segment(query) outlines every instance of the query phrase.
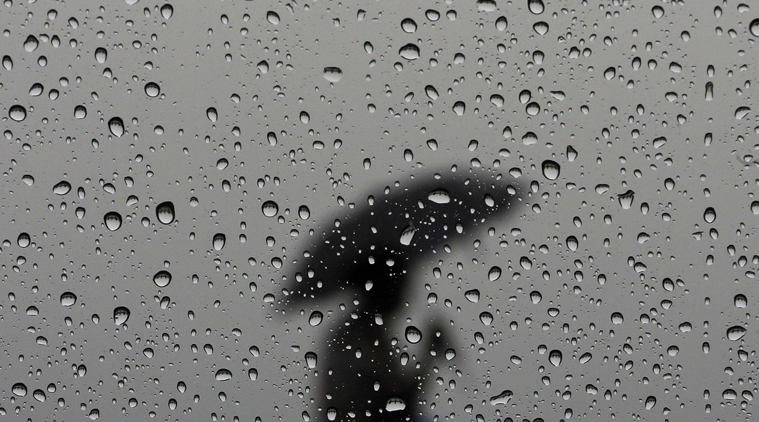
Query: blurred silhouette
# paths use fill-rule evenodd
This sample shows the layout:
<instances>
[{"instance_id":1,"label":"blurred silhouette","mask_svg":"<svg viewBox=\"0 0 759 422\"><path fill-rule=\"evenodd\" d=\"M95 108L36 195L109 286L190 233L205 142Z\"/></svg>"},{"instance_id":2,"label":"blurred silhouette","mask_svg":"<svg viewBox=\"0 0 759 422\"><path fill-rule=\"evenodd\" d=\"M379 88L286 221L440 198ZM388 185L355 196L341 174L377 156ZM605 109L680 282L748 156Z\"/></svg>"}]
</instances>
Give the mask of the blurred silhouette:
<instances>
[{"instance_id":1,"label":"blurred silhouette","mask_svg":"<svg viewBox=\"0 0 759 422\"><path fill-rule=\"evenodd\" d=\"M486 216L503 217L514 209L519 187L504 180L501 175L482 169L453 171L449 168L437 172L426 170L405 180L374 191L363 204L347 210L333 221L326 221L293 267L282 302L286 313L296 314L306 306L314 307L331 295L347 291L358 300L355 311L345 323L333 329L318 366L320 382L315 392L320 399L317 404L331 421L421 421L422 415L421 401L424 383L434 362L430 352L442 356L453 340L443 324L432 321L430 327L408 328L407 334L391 332L385 323L405 316L399 313L406 304L405 296L412 281L410 275L412 269L430 263L432 255L451 243L469 240L469 244L488 227L493 226L492 221L485 222Z\"/></svg>"}]
</instances>

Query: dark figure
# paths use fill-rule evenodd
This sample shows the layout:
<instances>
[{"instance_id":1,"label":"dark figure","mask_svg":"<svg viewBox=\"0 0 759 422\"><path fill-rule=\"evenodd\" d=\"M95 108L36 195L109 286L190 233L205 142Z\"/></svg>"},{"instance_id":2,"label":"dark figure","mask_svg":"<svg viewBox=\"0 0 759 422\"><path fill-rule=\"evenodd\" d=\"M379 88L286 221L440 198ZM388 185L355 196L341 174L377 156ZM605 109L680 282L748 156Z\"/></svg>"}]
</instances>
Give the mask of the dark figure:
<instances>
[{"instance_id":1,"label":"dark figure","mask_svg":"<svg viewBox=\"0 0 759 422\"><path fill-rule=\"evenodd\" d=\"M315 305L329 295L346 290L359 300L351 319L332 331L328 352L318 364L320 384L316 389L318 404L329 420L346 421L421 421L422 408L419 404L424 381L430 370L431 350L442 357L450 342L443 324L435 322L418 336L412 327L404 333L391 333L383 323L405 316L399 315L410 280L410 269L424 264L434 252L441 252L448 243L469 240L469 244L489 226L484 223L487 216L503 216L516 208L517 186L502 179L501 175L479 169L453 171L449 169L436 172L426 171L396 185L377 190L365 201L325 224L306 249L288 278L283 303L286 312L294 314L309 304Z\"/></svg>"}]
</instances>

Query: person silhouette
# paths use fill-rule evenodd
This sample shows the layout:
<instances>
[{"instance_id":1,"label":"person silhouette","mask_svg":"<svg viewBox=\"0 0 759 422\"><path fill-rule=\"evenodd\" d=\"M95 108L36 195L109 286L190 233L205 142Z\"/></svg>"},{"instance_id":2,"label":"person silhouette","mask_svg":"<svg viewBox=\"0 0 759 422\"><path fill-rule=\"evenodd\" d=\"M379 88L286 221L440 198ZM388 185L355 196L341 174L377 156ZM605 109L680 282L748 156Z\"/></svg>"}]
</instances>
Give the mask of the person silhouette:
<instances>
[{"instance_id":1,"label":"person silhouette","mask_svg":"<svg viewBox=\"0 0 759 422\"><path fill-rule=\"evenodd\" d=\"M417 327L408 327L404 336L390 331L386 322L397 319L412 280L409 272L451 243L475 239L485 226L486 216L503 217L516 210L519 188L514 181L507 181L498 173L479 168L463 171L453 167L436 171L423 170L422 174L409 176L407 180L374 191L364 205L349 209L332 222L328 220L303 252L303 258L293 262L293 268L286 280L285 296L281 300L284 313L296 313L309 304L316 304L339 292L347 292L356 296L356 308L348 321L331 331L316 393L321 397L317 404L329 421L421 421L424 416L419 402L424 382L434 360L429 355L441 356L452 340L443 323L433 321L424 335ZM398 337L402 339L418 361L404 364L410 356L401 352Z\"/></svg>"}]
</instances>

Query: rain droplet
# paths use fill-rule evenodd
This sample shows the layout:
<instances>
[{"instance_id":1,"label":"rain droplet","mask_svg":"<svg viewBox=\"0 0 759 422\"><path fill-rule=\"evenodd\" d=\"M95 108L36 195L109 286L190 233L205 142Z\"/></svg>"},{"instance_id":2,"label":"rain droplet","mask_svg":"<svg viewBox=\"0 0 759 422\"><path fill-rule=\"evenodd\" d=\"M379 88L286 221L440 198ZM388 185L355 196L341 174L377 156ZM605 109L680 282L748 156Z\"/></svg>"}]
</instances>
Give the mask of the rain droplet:
<instances>
[{"instance_id":1,"label":"rain droplet","mask_svg":"<svg viewBox=\"0 0 759 422\"><path fill-rule=\"evenodd\" d=\"M122 223L122 216L118 212L112 211L105 214L104 218L104 222L109 231L116 231L121 227Z\"/></svg>"},{"instance_id":2,"label":"rain droplet","mask_svg":"<svg viewBox=\"0 0 759 422\"><path fill-rule=\"evenodd\" d=\"M307 352L305 355L306 364L309 369L313 369L316 367L318 358L316 353L312 352Z\"/></svg>"},{"instance_id":3,"label":"rain droplet","mask_svg":"<svg viewBox=\"0 0 759 422\"><path fill-rule=\"evenodd\" d=\"M611 319L612 323L618 325L623 323L624 322L624 318L622 314L618 312L614 312L613 314L612 312Z\"/></svg>"},{"instance_id":4,"label":"rain droplet","mask_svg":"<svg viewBox=\"0 0 759 422\"><path fill-rule=\"evenodd\" d=\"M26 109L23 106L19 105L14 105L9 108L9 117L13 120L19 122L25 120L27 113Z\"/></svg>"},{"instance_id":5,"label":"rain droplet","mask_svg":"<svg viewBox=\"0 0 759 422\"><path fill-rule=\"evenodd\" d=\"M298 210L298 216L303 220L308 220L310 217L310 209L305 205L301 205Z\"/></svg>"},{"instance_id":6,"label":"rain droplet","mask_svg":"<svg viewBox=\"0 0 759 422\"><path fill-rule=\"evenodd\" d=\"M655 397L653 396L648 396L645 401L645 406L646 410L650 410L653 409L656 404L657 401Z\"/></svg>"},{"instance_id":7,"label":"rain droplet","mask_svg":"<svg viewBox=\"0 0 759 422\"><path fill-rule=\"evenodd\" d=\"M130 310L128 308L121 306L114 308L113 314L113 318L116 325L122 325L127 322L131 314Z\"/></svg>"},{"instance_id":8,"label":"rain droplet","mask_svg":"<svg viewBox=\"0 0 759 422\"><path fill-rule=\"evenodd\" d=\"M70 292L64 292L60 297L60 302L62 306L67 307L73 306L76 302L77 301L77 297L74 293Z\"/></svg>"},{"instance_id":9,"label":"rain droplet","mask_svg":"<svg viewBox=\"0 0 759 422\"><path fill-rule=\"evenodd\" d=\"M407 33L412 33L416 32L417 28L417 24L416 23L413 19L409 18L406 18L402 20L401 25L402 30Z\"/></svg>"},{"instance_id":10,"label":"rain droplet","mask_svg":"<svg viewBox=\"0 0 759 422\"><path fill-rule=\"evenodd\" d=\"M541 302L542 300L542 294L538 291L533 291L530 293L530 297L531 301L533 304L537 304Z\"/></svg>"},{"instance_id":11,"label":"rain droplet","mask_svg":"<svg viewBox=\"0 0 759 422\"><path fill-rule=\"evenodd\" d=\"M542 171L545 178L549 180L555 180L559 177L560 173L560 166L557 162L550 160L545 160L542 164Z\"/></svg>"},{"instance_id":12,"label":"rain droplet","mask_svg":"<svg viewBox=\"0 0 759 422\"><path fill-rule=\"evenodd\" d=\"M169 201L167 201L159 204L156 208L156 216L159 222L166 225L170 224L174 221L175 217L175 211L173 203Z\"/></svg>"},{"instance_id":13,"label":"rain droplet","mask_svg":"<svg viewBox=\"0 0 759 422\"><path fill-rule=\"evenodd\" d=\"M229 163L227 159L226 158L222 158L218 160L216 166L217 170L223 170L227 168Z\"/></svg>"},{"instance_id":14,"label":"rain droplet","mask_svg":"<svg viewBox=\"0 0 759 422\"><path fill-rule=\"evenodd\" d=\"M735 112L735 119L740 120L747 116L751 110L749 107L743 106L738 108L737 108Z\"/></svg>"},{"instance_id":15,"label":"rain droplet","mask_svg":"<svg viewBox=\"0 0 759 422\"><path fill-rule=\"evenodd\" d=\"M25 41L24 43L24 47L27 52L32 52L36 50L39 44L39 43L38 39L34 36L33 35L29 35Z\"/></svg>"},{"instance_id":16,"label":"rain droplet","mask_svg":"<svg viewBox=\"0 0 759 422\"><path fill-rule=\"evenodd\" d=\"M562 360L562 353L558 350L552 350L549 354L549 359L550 363L554 366L559 366Z\"/></svg>"},{"instance_id":17,"label":"rain droplet","mask_svg":"<svg viewBox=\"0 0 759 422\"><path fill-rule=\"evenodd\" d=\"M417 327L413 326L408 326L405 331L405 336L408 342L412 344L416 344L420 342L422 338L422 334L421 332Z\"/></svg>"},{"instance_id":18,"label":"rain droplet","mask_svg":"<svg viewBox=\"0 0 759 422\"><path fill-rule=\"evenodd\" d=\"M426 87L425 85L425 94L432 100L436 100L439 98L439 94L435 87L431 85L427 85Z\"/></svg>"},{"instance_id":19,"label":"rain droplet","mask_svg":"<svg viewBox=\"0 0 759 422\"><path fill-rule=\"evenodd\" d=\"M406 246L410 245L413 239L414 235L417 230L413 225L408 226L402 230L400 237L400 242L401 244Z\"/></svg>"},{"instance_id":20,"label":"rain droplet","mask_svg":"<svg viewBox=\"0 0 759 422\"><path fill-rule=\"evenodd\" d=\"M278 205L276 202L270 200L265 202L264 202L262 206L262 210L263 214L267 217L272 217L276 216L279 210Z\"/></svg>"},{"instance_id":21,"label":"rain droplet","mask_svg":"<svg viewBox=\"0 0 759 422\"><path fill-rule=\"evenodd\" d=\"M437 204L446 204L451 202L451 196L449 195L447 190L442 189L438 189L431 192L426 198Z\"/></svg>"},{"instance_id":22,"label":"rain droplet","mask_svg":"<svg viewBox=\"0 0 759 422\"><path fill-rule=\"evenodd\" d=\"M459 101L455 102L452 108L452 109L456 115L461 116L465 113L466 107L465 103L462 101Z\"/></svg>"},{"instance_id":23,"label":"rain droplet","mask_svg":"<svg viewBox=\"0 0 759 422\"><path fill-rule=\"evenodd\" d=\"M218 381L227 381L232 379L232 372L227 369L219 369L216 373L214 378Z\"/></svg>"},{"instance_id":24,"label":"rain droplet","mask_svg":"<svg viewBox=\"0 0 759 422\"><path fill-rule=\"evenodd\" d=\"M2 60L2 64L5 69L9 71L12 70L13 66L13 62L11 57L7 55L5 55Z\"/></svg>"},{"instance_id":25,"label":"rain droplet","mask_svg":"<svg viewBox=\"0 0 759 422\"><path fill-rule=\"evenodd\" d=\"M160 11L163 18L167 20L171 18L173 14L174 10L172 5L168 4L166 4L161 7Z\"/></svg>"},{"instance_id":26,"label":"rain droplet","mask_svg":"<svg viewBox=\"0 0 759 422\"><path fill-rule=\"evenodd\" d=\"M542 0L528 0L528 8L533 14L537 15L542 14L545 8L544 4Z\"/></svg>"},{"instance_id":27,"label":"rain droplet","mask_svg":"<svg viewBox=\"0 0 759 422\"><path fill-rule=\"evenodd\" d=\"M280 23L280 19L279 15L276 12L272 11L268 11L266 17L268 21L269 22L274 25L278 25Z\"/></svg>"},{"instance_id":28,"label":"rain droplet","mask_svg":"<svg viewBox=\"0 0 759 422\"><path fill-rule=\"evenodd\" d=\"M490 398L489 401L490 404L495 406L496 405L504 405L508 403L511 399L513 396L513 394L511 390L505 390L500 394Z\"/></svg>"},{"instance_id":29,"label":"rain droplet","mask_svg":"<svg viewBox=\"0 0 759 422\"><path fill-rule=\"evenodd\" d=\"M549 30L549 26L546 22L542 21L535 23L533 26L534 31L541 36L546 34Z\"/></svg>"},{"instance_id":30,"label":"rain droplet","mask_svg":"<svg viewBox=\"0 0 759 422\"><path fill-rule=\"evenodd\" d=\"M749 25L749 29L752 35L759 37L759 18L752 20Z\"/></svg>"},{"instance_id":31,"label":"rain droplet","mask_svg":"<svg viewBox=\"0 0 759 422\"><path fill-rule=\"evenodd\" d=\"M420 49L416 45L412 44L407 44L401 47L399 51L399 55L403 58L407 60L415 60L420 58Z\"/></svg>"},{"instance_id":32,"label":"rain droplet","mask_svg":"<svg viewBox=\"0 0 759 422\"><path fill-rule=\"evenodd\" d=\"M716 219L716 212L713 207L708 207L705 211L703 217L705 222L709 223L709 224L713 223Z\"/></svg>"},{"instance_id":33,"label":"rain droplet","mask_svg":"<svg viewBox=\"0 0 759 422\"><path fill-rule=\"evenodd\" d=\"M106 62L108 53L106 49L102 47L97 47L94 55L96 60L99 64L102 64Z\"/></svg>"},{"instance_id":34,"label":"rain droplet","mask_svg":"<svg viewBox=\"0 0 759 422\"><path fill-rule=\"evenodd\" d=\"M495 281L499 279L502 273L502 272L501 268L497 266L493 266L489 271L488 276L489 281Z\"/></svg>"},{"instance_id":35,"label":"rain droplet","mask_svg":"<svg viewBox=\"0 0 759 422\"><path fill-rule=\"evenodd\" d=\"M309 324L312 326L316 326L320 325L323 320L323 313L319 311L313 311L310 316L309 319Z\"/></svg>"},{"instance_id":36,"label":"rain droplet","mask_svg":"<svg viewBox=\"0 0 759 422\"><path fill-rule=\"evenodd\" d=\"M225 234L221 233L217 233L217 234L213 236L213 242L212 240L214 250L219 251L220 251L224 248L226 240L226 238Z\"/></svg>"},{"instance_id":37,"label":"rain droplet","mask_svg":"<svg viewBox=\"0 0 759 422\"><path fill-rule=\"evenodd\" d=\"M218 118L218 113L215 107L209 107L206 111L207 118L212 122L216 122Z\"/></svg>"},{"instance_id":38,"label":"rain droplet","mask_svg":"<svg viewBox=\"0 0 759 422\"><path fill-rule=\"evenodd\" d=\"M406 404L404 400L400 398L391 398L386 401L385 410L388 412L392 412L404 410L406 408Z\"/></svg>"},{"instance_id":39,"label":"rain droplet","mask_svg":"<svg viewBox=\"0 0 759 422\"><path fill-rule=\"evenodd\" d=\"M117 137L121 137L124 133L125 129L123 120L119 117L114 117L109 120L108 125L111 134Z\"/></svg>"},{"instance_id":40,"label":"rain droplet","mask_svg":"<svg viewBox=\"0 0 759 422\"><path fill-rule=\"evenodd\" d=\"M22 383L16 383L12 386L12 390L13 394L19 397L23 397L27 395L27 387Z\"/></svg>"},{"instance_id":41,"label":"rain droplet","mask_svg":"<svg viewBox=\"0 0 759 422\"><path fill-rule=\"evenodd\" d=\"M728 327L726 334L728 339L732 341L736 341L741 339L742 338L743 338L747 331L744 327L740 326L733 326L729 328Z\"/></svg>"},{"instance_id":42,"label":"rain droplet","mask_svg":"<svg viewBox=\"0 0 759 422\"><path fill-rule=\"evenodd\" d=\"M487 326L488 326L492 323L493 319L493 315L489 312L482 312L479 316L480 322Z\"/></svg>"},{"instance_id":43,"label":"rain droplet","mask_svg":"<svg viewBox=\"0 0 759 422\"><path fill-rule=\"evenodd\" d=\"M340 81L343 73L341 69L337 67L325 67L323 71L323 76L326 80L330 82L335 83Z\"/></svg>"},{"instance_id":44,"label":"rain droplet","mask_svg":"<svg viewBox=\"0 0 759 422\"><path fill-rule=\"evenodd\" d=\"M53 192L58 195L66 195L71 189L71 185L66 181L62 181L58 183L53 187Z\"/></svg>"},{"instance_id":45,"label":"rain droplet","mask_svg":"<svg viewBox=\"0 0 759 422\"><path fill-rule=\"evenodd\" d=\"M734 298L734 305L738 308L745 308L747 305L747 298L745 295L741 294L737 294Z\"/></svg>"},{"instance_id":46,"label":"rain droplet","mask_svg":"<svg viewBox=\"0 0 759 422\"><path fill-rule=\"evenodd\" d=\"M588 362L592 359L592 354L588 352L586 352L580 356L579 361L582 364L584 364Z\"/></svg>"},{"instance_id":47,"label":"rain droplet","mask_svg":"<svg viewBox=\"0 0 759 422\"><path fill-rule=\"evenodd\" d=\"M501 16L496 20L495 25L497 30L499 31L503 31L507 29L508 27L508 21L506 17L505 16Z\"/></svg>"},{"instance_id":48,"label":"rain droplet","mask_svg":"<svg viewBox=\"0 0 759 422\"><path fill-rule=\"evenodd\" d=\"M472 289L465 292L465 298L471 302L476 304L479 300L480 296L480 292L476 289Z\"/></svg>"},{"instance_id":49,"label":"rain droplet","mask_svg":"<svg viewBox=\"0 0 759 422\"><path fill-rule=\"evenodd\" d=\"M172 275L168 271L162 270L158 272L153 276L153 282L159 287L165 287L169 285L172 279Z\"/></svg>"},{"instance_id":50,"label":"rain droplet","mask_svg":"<svg viewBox=\"0 0 759 422\"><path fill-rule=\"evenodd\" d=\"M31 242L30 236L27 232L23 232L21 233L20 233L17 239L17 243L19 247L24 248L28 247L29 246Z\"/></svg>"},{"instance_id":51,"label":"rain droplet","mask_svg":"<svg viewBox=\"0 0 759 422\"><path fill-rule=\"evenodd\" d=\"M630 190L626 192L618 195L618 200L620 204L620 206L624 209L630 209L632 205L634 198L634 191Z\"/></svg>"},{"instance_id":52,"label":"rain droplet","mask_svg":"<svg viewBox=\"0 0 759 422\"><path fill-rule=\"evenodd\" d=\"M160 93L160 88L158 84L154 82L150 82L145 85L144 90L147 96L150 97L156 97L161 94Z\"/></svg>"}]
</instances>

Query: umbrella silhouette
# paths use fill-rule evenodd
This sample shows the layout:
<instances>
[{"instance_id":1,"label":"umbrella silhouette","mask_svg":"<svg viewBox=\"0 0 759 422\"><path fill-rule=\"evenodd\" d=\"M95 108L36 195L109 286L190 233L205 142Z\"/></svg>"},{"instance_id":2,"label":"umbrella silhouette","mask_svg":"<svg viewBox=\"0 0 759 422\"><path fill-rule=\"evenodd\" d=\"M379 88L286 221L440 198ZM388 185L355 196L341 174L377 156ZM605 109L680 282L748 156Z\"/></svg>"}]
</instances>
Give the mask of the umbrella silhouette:
<instances>
[{"instance_id":1,"label":"umbrella silhouette","mask_svg":"<svg viewBox=\"0 0 759 422\"><path fill-rule=\"evenodd\" d=\"M503 217L515 211L519 187L499 174L482 169L457 170L453 167L436 171L425 170L402 181L371 191L366 201L326 222L310 241L285 282L285 294L281 302L285 313L296 313L305 307L312 307L334 294L347 291L357 299L356 310L348 321L331 330L327 350L319 365L321 382L316 388L320 412L326 412L327 420L376 421L401 421L420 420L423 411L419 404L424 381L434 360L429 354L440 356L453 343L443 324L434 320L424 333L415 327L408 327L402 339L413 356L403 355L398 344L393 344L396 336L383 322L398 318L411 282L410 269L426 264L435 253L441 253L447 245L474 239L493 223L485 218Z\"/></svg>"}]
</instances>

